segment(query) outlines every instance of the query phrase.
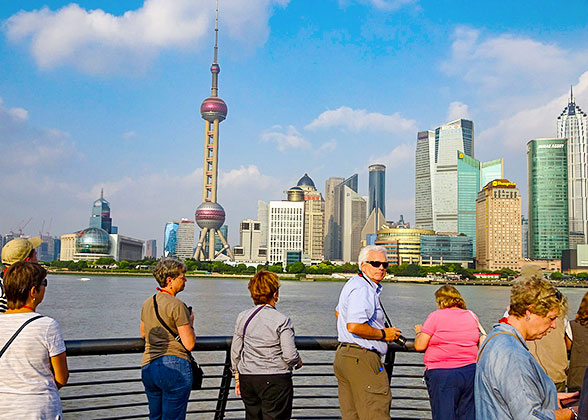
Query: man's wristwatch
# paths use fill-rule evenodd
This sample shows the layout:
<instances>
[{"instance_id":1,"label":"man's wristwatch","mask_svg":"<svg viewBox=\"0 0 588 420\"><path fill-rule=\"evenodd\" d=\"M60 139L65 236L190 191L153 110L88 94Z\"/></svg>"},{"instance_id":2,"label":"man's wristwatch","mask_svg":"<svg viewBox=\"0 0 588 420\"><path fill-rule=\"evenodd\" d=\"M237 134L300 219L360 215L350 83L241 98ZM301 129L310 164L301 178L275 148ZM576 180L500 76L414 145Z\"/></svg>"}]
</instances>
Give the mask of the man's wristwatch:
<instances>
[{"instance_id":1,"label":"man's wristwatch","mask_svg":"<svg viewBox=\"0 0 588 420\"><path fill-rule=\"evenodd\" d=\"M379 330L383 333L382 334L381 340L384 341L385 341L386 337L386 333L385 329L384 329Z\"/></svg>"},{"instance_id":2,"label":"man's wristwatch","mask_svg":"<svg viewBox=\"0 0 588 420\"><path fill-rule=\"evenodd\" d=\"M572 420L576 420L578 419L578 415L576 411L571 407L568 407L568 408L572 413Z\"/></svg>"}]
</instances>

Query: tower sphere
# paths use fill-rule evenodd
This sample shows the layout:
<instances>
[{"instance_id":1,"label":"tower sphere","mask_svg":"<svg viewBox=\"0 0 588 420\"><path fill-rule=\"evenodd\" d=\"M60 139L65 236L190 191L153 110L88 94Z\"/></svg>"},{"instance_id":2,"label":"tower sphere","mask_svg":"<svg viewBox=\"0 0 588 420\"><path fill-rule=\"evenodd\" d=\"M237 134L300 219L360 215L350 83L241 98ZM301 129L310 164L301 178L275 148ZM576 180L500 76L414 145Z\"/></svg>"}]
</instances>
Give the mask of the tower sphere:
<instances>
[{"instance_id":1,"label":"tower sphere","mask_svg":"<svg viewBox=\"0 0 588 420\"><path fill-rule=\"evenodd\" d=\"M202 118L212 123L215 120L223 121L227 117L228 109L226 103L222 99L218 97L207 97L203 102L200 109Z\"/></svg>"},{"instance_id":2,"label":"tower sphere","mask_svg":"<svg viewBox=\"0 0 588 420\"><path fill-rule=\"evenodd\" d=\"M199 227L203 229L205 228L218 230L223 224L225 220L225 212L222 206L215 202L203 202L197 207L195 214L195 218L197 223Z\"/></svg>"}]
</instances>

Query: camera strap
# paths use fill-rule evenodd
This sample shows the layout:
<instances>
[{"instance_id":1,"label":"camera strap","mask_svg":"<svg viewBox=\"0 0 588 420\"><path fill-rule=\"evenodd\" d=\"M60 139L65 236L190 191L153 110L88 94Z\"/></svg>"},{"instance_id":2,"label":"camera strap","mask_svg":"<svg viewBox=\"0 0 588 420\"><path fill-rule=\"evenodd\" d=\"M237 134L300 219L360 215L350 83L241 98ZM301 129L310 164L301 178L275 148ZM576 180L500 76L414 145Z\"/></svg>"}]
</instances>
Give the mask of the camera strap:
<instances>
[{"instance_id":1,"label":"camera strap","mask_svg":"<svg viewBox=\"0 0 588 420\"><path fill-rule=\"evenodd\" d=\"M385 317L385 321L384 324L385 328L391 328L392 324L390 320L382 303L380 296L378 294L378 298L380 305ZM359 271L358 275L362 278L373 288L373 284L364 276L363 272Z\"/></svg>"}]
</instances>

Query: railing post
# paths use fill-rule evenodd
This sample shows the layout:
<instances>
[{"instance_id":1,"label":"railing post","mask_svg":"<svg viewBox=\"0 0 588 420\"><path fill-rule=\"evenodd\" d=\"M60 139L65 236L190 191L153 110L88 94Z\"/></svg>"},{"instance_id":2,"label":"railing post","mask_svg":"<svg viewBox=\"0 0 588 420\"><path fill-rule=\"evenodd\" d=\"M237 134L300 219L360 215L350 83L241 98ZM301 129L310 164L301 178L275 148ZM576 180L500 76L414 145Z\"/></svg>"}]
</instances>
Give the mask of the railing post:
<instances>
[{"instance_id":1,"label":"railing post","mask_svg":"<svg viewBox=\"0 0 588 420\"><path fill-rule=\"evenodd\" d=\"M225 415L225 411L228 397L230 390L232 378L231 364L230 351L230 346L226 353L225 363L222 376L221 381L215 414L214 420L223 420Z\"/></svg>"}]
</instances>

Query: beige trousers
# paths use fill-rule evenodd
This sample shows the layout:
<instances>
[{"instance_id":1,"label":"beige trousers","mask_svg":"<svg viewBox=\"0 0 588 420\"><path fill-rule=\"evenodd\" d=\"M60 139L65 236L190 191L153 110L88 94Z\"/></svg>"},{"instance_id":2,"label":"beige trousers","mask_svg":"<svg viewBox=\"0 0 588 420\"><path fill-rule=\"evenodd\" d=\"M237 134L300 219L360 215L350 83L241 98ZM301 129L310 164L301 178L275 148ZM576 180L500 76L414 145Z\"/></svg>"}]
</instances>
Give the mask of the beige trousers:
<instances>
[{"instance_id":1,"label":"beige trousers","mask_svg":"<svg viewBox=\"0 0 588 420\"><path fill-rule=\"evenodd\" d=\"M342 345L337 349L334 362L334 371L338 381L338 393L342 420L389 420L391 399L389 380L380 357L377 353L364 349L349 347Z\"/></svg>"}]
</instances>

